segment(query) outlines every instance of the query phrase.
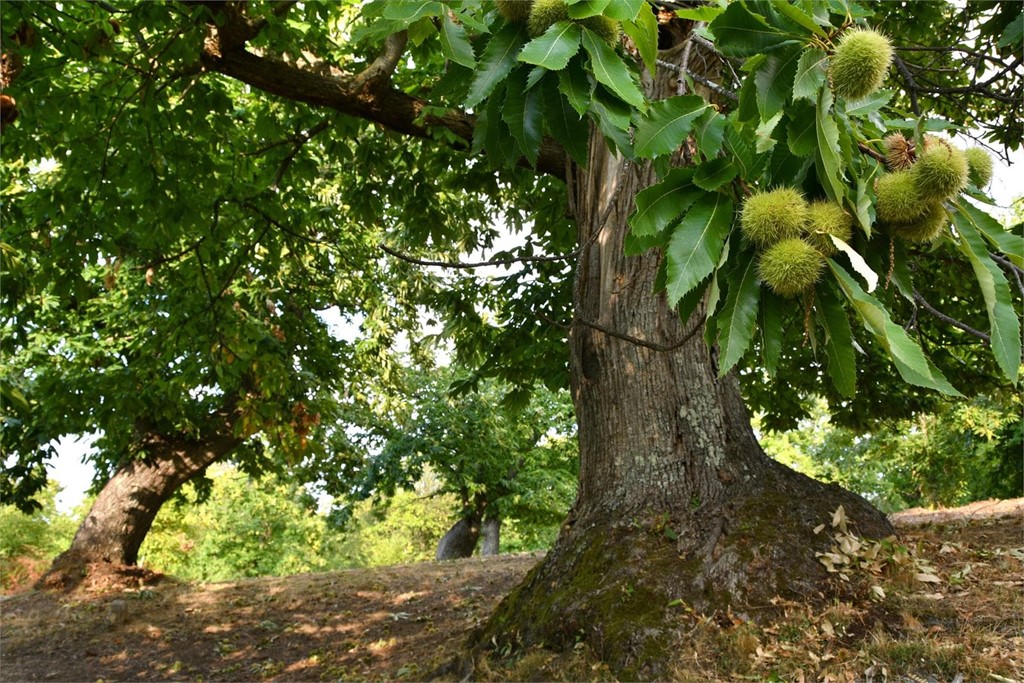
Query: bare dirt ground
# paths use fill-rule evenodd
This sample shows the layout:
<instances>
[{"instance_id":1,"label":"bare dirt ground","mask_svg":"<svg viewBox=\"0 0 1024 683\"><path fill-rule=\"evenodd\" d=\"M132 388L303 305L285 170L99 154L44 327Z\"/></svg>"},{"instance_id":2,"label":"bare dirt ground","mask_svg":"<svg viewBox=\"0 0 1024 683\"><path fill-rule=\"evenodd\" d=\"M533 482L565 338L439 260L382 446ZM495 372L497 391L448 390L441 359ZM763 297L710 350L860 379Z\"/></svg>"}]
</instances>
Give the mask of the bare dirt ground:
<instances>
[{"instance_id":1,"label":"bare dirt ground","mask_svg":"<svg viewBox=\"0 0 1024 683\"><path fill-rule=\"evenodd\" d=\"M465 638L540 558L531 554L189 586L166 578L153 585L85 587L69 594L29 591L0 600L0 681L218 681L421 680L457 651ZM794 608L795 622L763 629L744 623L722 628L701 615L691 615L694 650L681 655L678 680L824 680L1024 681L1024 500L977 503L959 510L909 511L894 516L903 544L934 569L938 583L894 575L882 582L889 604L883 619L876 603L835 607L825 615ZM608 680L608 671L587 651L557 654L539 650L476 673L492 680Z\"/></svg>"}]
</instances>

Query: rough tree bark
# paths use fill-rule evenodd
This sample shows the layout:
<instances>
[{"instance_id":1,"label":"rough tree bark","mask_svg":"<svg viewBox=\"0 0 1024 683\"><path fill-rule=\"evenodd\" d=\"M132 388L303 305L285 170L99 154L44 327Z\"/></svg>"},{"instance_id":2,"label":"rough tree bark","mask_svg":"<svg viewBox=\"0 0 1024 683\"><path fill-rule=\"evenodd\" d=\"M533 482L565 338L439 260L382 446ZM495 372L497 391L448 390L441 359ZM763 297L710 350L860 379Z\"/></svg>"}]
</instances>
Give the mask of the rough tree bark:
<instances>
[{"instance_id":1,"label":"rough tree bark","mask_svg":"<svg viewBox=\"0 0 1024 683\"><path fill-rule=\"evenodd\" d=\"M828 536L812 532L842 504L861 535L881 538L892 532L885 516L853 493L809 479L769 459L758 445L734 375L719 379L714 354L694 330L702 322L700 309L684 325L662 296L651 296L661 257L655 251L629 259L622 248L635 195L657 180L651 164L634 164L610 153L602 139L592 139L588 168L573 171L580 244L590 244L578 258L577 323L571 333L571 384L579 425L580 479L578 496L554 548L516 591L504 600L488 624L471 638L471 651L542 644L556 650L585 640L620 678L663 679L673 635L666 627L666 605L677 598L706 613L730 609L736 616L756 619L770 615L772 597L807 599L827 593L831 583L814 552L827 550ZM658 80L644 84L653 100L676 94L675 76L659 71ZM586 322L670 348L689 335L689 341L673 351L658 351L610 336ZM678 58L678 53L661 53L660 59Z\"/></svg>"},{"instance_id":2,"label":"rough tree bark","mask_svg":"<svg viewBox=\"0 0 1024 683\"><path fill-rule=\"evenodd\" d=\"M185 483L203 472L209 465L226 456L244 440L233 433L237 415L233 410L216 414L215 427L200 439L188 438L182 435L166 436L151 434L147 438L144 457L125 462L103 488L77 531L70 548L55 559L50 569L37 583L38 588L71 589L89 573L101 573L135 563L141 546L163 504Z\"/></svg>"}]
</instances>

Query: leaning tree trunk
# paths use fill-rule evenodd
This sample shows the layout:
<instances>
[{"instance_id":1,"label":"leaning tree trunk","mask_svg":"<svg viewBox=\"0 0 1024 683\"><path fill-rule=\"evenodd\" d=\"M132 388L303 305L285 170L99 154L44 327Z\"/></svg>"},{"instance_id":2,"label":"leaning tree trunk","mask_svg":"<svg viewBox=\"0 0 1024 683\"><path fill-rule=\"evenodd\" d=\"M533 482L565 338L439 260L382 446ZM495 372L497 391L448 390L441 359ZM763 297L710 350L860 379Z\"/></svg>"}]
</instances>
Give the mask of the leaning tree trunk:
<instances>
[{"instance_id":1,"label":"leaning tree trunk","mask_svg":"<svg viewBox=\"0 0 1024 683\"><path fill-rule=\"evenodd\" d=\"M480 534L480 518L474 514L470 514L459 519L439 541L435 557L438 561L466 558L471 557L476 547Z\"/></svg>"},{"instance_id":2,"label":"leaning tree trunk","mask_svg":"<svg viewBox=\"0 0 1024 683\"><path fill-rule=\"evenodd\" d=\"M828 589L828 576L814 553L828 549L828 535L813 533L841 503L860 534L877 537L892 533L887 518L855 494L816 482L769 459L759 447L733 375L719 379L714 354L692 330L702 322L700 309L684 325L662 296L652 296L660 258L655 251L627 259L622 246L636 193L657 181L651 164L634 164L610 153L600 139L593 139L587 168L575 171L573 184L580 243L587 245L578 261L577 322L571 333L571 373L581 459L578 497L553 549L470 640L470 652L544 645L559 649L585 640L619 678L664 679L673 635L666 626L667 603L680 599L700 613L725 612L756 618L768 614L773 596L802 599ZM690 340L673 351L657 351L602 332L587 323L669 348L688 336ZM675 78L644 84L655 99L675 94Z\"/></svg>"},{"instance_id":3,"label":"leaning tree trunk","mask_svg":"<svg viewBox=\"0 0 1024 683\"><path fill-rule=\"evenodd\" d=\"M140 548L157 514L165 502L185 483L200 474L211 464L227 455L243 441L233 434L235 415L226 413L220 416L222 424L214 432L199 440L151 435L148 441L145 456L122 465L99 493L90 510L78 529L69 549L57 557L49 570L36 585L41 588L73 588L90 572L100 573L126 565L135 565Z\"/></svg>"}]
</instances>

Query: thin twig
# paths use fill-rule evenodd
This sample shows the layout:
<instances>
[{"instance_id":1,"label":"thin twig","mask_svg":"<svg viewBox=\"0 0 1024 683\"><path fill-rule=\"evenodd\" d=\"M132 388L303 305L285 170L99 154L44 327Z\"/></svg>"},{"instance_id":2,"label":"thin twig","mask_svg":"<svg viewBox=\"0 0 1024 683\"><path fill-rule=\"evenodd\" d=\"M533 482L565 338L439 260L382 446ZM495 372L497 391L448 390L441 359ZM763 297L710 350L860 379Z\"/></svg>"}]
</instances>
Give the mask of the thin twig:
<instances>
[{"instance_id":1,"label":"thin twig","mask_svg":"<svg viewBox=\"0 0 1024 683\"><path fill-rule=\"evenodd\" d=\"M390 255L401 260L415 265L440 267L451 269L472 269L482 267L508 265L533 262L548 262L568 260L576 256L578 250L565 254L546 256L530 256L502 259L493 259L475 262L444 261L420 259L398 251L380 242L378 248Z\"/></svg>"},{"instance_id":2,"label":"thin twig","mask_svg":"<svg viewBox=\"0 0 1024 683\"><path fill-rule=\"evenodd\" d=\"M989 256L998 264L1011 273L1016 281L1019 290L1024 296L1024 278L1022 278L1024 271L1013 263L1008 259L1000 254L989 252Z\"/></svg>"},{"instance_id":3,"label":"thin twig","mask_svg":"<svg viewBox=\"0 0 1024 683\"><path fill-rule=\"evenodd\" d=\"M935 317L983 341L987 344L991 344L991 339L988 335L967 325L964 323L940 312L924 299L922 295L915 289L913 293L914 302Z\"/></svg>"},{"instance_id":4,"label":"thin twig","mask_svg":"<svg viewBox=\"0 0 1024 683\"><path fill-rule=\"evenodd\" d=\"M707 87L713 91L725 97L734 101L738 101L738 96L733 92L716 83L713 82L701 75L694 72L688 68L659 59L655 61L658 65L678 73L684 73L695 81Z\"/></svg>"}]
</instances>

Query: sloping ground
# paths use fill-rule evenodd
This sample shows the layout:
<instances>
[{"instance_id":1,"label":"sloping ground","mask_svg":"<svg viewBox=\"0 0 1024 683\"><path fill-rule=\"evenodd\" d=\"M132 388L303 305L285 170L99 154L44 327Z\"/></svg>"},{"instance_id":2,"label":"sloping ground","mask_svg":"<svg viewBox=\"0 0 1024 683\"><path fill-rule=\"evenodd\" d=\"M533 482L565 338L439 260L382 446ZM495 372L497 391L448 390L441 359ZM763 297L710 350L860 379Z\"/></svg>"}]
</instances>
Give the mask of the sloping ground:
<instances>
[{"instance_id":1,"label":"sloping ground","mask_svg":"<svg viewBox=\"0 0 1024 683\"><path fill-rule=\"evenodd\" d=\"M540 555L519 555L202 585L184 585L169 580L128 590L94 587L66 595L31 592L4 598L0 605L0 681L192 680L196 681L420 680L455 653L467 635L536 562ZM835 605L823 614L790 604L791 618L780 624L756 626L727 615L697 615L679 606L680 650L676 680L829 680L1024 681L1024 500L978 503L960 511L908 511L893 517L903 537L884 551L893 555L884 572L868 579L886 593L885 599ZM476 676L496 680L606 680L609 674L595 654L582 648L566 654L541 651L508 654L506 659L478 665Z\"/></svg>"}]
</instances>

